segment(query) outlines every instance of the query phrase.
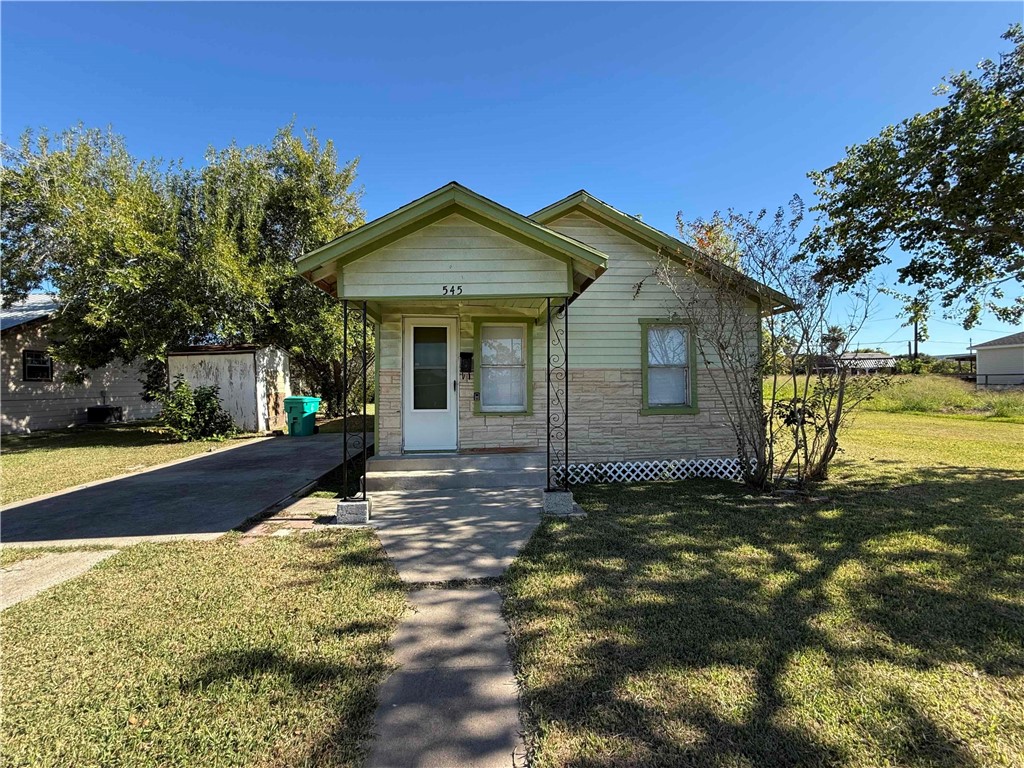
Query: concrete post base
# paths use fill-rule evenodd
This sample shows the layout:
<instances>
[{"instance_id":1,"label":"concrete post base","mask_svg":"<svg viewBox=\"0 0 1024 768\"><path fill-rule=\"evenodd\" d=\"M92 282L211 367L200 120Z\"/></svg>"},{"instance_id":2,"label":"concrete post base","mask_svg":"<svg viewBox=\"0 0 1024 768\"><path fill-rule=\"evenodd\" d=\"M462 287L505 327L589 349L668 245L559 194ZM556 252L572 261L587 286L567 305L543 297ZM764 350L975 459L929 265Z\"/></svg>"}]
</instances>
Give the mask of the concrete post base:
<instances>
[{"instance_id":1,"label":"concrete post base","mask_svg":"<svg viewBox=\"0 0 1024 768\"><path fill-rule=\"evenodd\" d=\"M369 496L365 499L354 499L340 500L337 503L336 514L336 520L338 524L358 525L369 523L371 516L371 500Z\"/></svg>"},{"instance_id":2,"label":"concrete post base","mask_svg":"<svg viewBox=\"0 0 1024 768\"><path fill-rule=\"evenodd\" d=\"M547 515L563 517L578 517L585 516L584 512L575 502L571 491L555 490L544 490L544 514Z\"/></svg>"}]
</instances>

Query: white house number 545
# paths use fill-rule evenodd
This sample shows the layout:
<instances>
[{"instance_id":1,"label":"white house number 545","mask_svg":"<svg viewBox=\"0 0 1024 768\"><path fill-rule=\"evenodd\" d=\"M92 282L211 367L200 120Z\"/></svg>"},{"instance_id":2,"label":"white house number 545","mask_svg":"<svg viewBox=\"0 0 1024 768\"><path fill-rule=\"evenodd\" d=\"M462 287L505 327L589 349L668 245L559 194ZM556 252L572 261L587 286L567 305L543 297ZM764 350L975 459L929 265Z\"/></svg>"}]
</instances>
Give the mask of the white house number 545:
<instances>
[{"instance_id":1,"label":"white house number 545","mask_svg":"<svg viewBox=\"0 0 1024 768\"><path fill-rule=\"evenodd\" d=\"M453 296L462 295L463 291L463 285L446 285L442 288L444 296Z\"/></svg>"}]
</instances>

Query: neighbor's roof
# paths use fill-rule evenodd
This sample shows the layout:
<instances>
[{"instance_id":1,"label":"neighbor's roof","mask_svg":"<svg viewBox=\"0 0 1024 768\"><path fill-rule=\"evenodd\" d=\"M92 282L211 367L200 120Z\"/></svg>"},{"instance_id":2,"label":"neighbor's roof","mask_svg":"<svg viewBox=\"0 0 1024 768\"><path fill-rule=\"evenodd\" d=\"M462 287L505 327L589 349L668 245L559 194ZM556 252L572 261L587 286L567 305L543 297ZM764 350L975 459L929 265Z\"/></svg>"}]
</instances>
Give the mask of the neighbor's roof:
<instances>
[{"instance_id":1,"label":"neighbor's roof","mask_svg":"<svg viewBox=\"0 0 1024 768\"><path fill-rule=\"evenodd\" d=\"M59 308L56 296L51 294L30 294L25 301L0 310L0 330L5 330L31 322L47 318L54 314Z\"/></svg>"},{"instance_id":2,"label":"neighbor's roof","mask_svg":"<svg viewBox=\"0 0 1024 768\"><path fill-rule=\"evenodd\" d=\"M221 354L234 354L256 352L266 347L254 344L210 344L208 345L199 345L177 348L168 352L169 355L198 355Z\"/></svg>"},{"instance_id":3,"label":"neighbor's roof","mask_svg":"<svg viewBox=\"0 0 1024 768\"><path fill-rule=\"evenodd\" d=\"M765 285L695 249L678 239L647 224L635 216L624 213L582 189L532 214L530 218L542 224L547 224L569 213L580 210L624 235L658 251L662 251L673 260L680 261L683 254L692 261L696 271L720 278L725 274L738 291L745 292L757 299L770 299L771 305L766 310L771 314L795 309L796 302L785 294Z\"/></svg>"},{"instance_id":4,"label":"neighbor's roof","mask_svg":"<svg viewBox=\"0 0 1024 768\"><path fill-rule=\"evenodd\" d=\"M843 352L840 357L841 361L848 363L849 367L860 368L886 368L895 367L896 363L894 356L887 353L879 352Z\"/></svg>"},{"instance_id":5,"label":"neighbor's roof","mask_svg":"<svg viewBox=\"0 0 1024 768\"><path fill-rule=\"evenodd\" d=\"M1002 346L1013 346L1024 345L1024 331L1019 331L1012 334L986 342L972 345L971 349Z\"/></svg>"}]
</instances>

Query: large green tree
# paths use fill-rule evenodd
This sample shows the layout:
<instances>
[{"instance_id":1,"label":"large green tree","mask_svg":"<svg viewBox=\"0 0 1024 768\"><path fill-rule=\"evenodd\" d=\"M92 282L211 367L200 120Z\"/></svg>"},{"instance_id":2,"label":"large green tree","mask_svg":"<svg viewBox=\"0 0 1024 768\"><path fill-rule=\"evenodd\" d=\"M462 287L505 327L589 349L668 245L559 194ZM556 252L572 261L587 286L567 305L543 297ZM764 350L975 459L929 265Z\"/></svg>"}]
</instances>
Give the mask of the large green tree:
<instances>
[{"instance_id":1,"label":"large green tree","mask_svg":"<svg viewBox=\"0 0 1024 768\"><path fill-rule=\"evenodd\" d=\"M108 132L78 128L56 135L24 133L18 147L6 147L0 187L2 191L3 299L8 305L40 285L53 288L62 307L53 324L54 354L84 371L119 359L159 362L171 347L206 342L275 344L290 350L297 372L315 392L337 401L334 372L342 351L340 306L296 275L292 260L363 222L359 190L354 188L357 161L340 164L332 142L321 143L312 130L299 137L290 124L279 131L268 146L211 148L201 169L133 158L121 137Z\"/></svg>"},{"instance_id":2,"label":"large green tree","mask_svg":"<svg viewBox=\"0 0 1024 768\"><path fill-rule=\"evenodd\" d=\"M905 297L911 314L938 298L948 315L960 316L969 328L986 308L1007 322L1019 322L1024 314L1024 45L1024 34L1019 23L1002 36L1014 46L997 60L981 61L978 72L963 72L947 77L935 93L947 97L945 105L890 126L869 141L848 148L846 157L828 169L810 174L817 188L821 218L805 245L818 259L819 275L852 286L878 265L890 263L889 250L897 244L911 259L898 270L899 281L915 290L917 295Z\"/></svg>"}]
</instances>

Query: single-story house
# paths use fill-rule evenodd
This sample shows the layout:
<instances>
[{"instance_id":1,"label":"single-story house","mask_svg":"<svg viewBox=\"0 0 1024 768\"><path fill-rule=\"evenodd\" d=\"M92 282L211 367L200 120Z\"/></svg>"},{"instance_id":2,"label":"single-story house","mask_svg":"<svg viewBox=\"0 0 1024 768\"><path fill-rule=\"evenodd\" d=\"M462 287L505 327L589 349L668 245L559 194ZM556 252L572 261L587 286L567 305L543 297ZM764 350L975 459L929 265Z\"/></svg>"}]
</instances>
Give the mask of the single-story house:
<instances>
[{"instance_id":1,"label":"single-story house","mask_svg":"<svg viewBox=\"0 0 1024 768\"><path fill-rule=\"evenodd\" d=\"M119 409L123 420L150 419L159 413L159 405L142 400L141 374L137 366L118 363L91 371L83 384L63 382L62 376L68 369L50 356L48 330L52 317L60 310L56 297L48 294L31 294L25 301L0 311L0 355L3 373L2 402L0 406L0 430L4 434L63 428L85 423L88 407L104 405Z\"/></svg>"},{"instance_id":2,"label":"single-story house","mask_svg":"<svg viewBox=\"0 0 1024 768\"><path fill-rule=\"evenodd\" d=\"M1019 331L1012 334L971 346L977 355L976 364L976 381L979 386L1003 386L1024 385L1024 331Z\"/></svg>"},{"instance_id":3,"label":"single-story house","mask_svg":"<svg viewBox=\"0 0 1024 768\"><path fill-rule=\"evenodd\" d=\"M725 376L722 367L698 365L695 335L702 332L689 318L679 317L679 304L669 289L650 279L638 294L636 285L650 276L661 255L708 259L677 240L581 190L526 217L453 182L301 256L296 266L308 280L367 316L375 329L375 449L377 458L424 452L445 454L535 452L548 456L548 485L591 480L703 475L737 477L736 443L714 378ZM767 313L787 310L793 303L783 295L735 271L729 279L754 324ZM708 291L704 278L687 277L687 291ZM709 274L721 274L722 266L705 263Z\"/></svg>"}]
</instances>

